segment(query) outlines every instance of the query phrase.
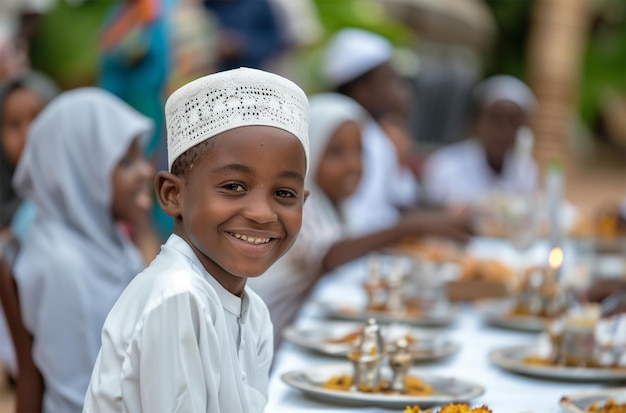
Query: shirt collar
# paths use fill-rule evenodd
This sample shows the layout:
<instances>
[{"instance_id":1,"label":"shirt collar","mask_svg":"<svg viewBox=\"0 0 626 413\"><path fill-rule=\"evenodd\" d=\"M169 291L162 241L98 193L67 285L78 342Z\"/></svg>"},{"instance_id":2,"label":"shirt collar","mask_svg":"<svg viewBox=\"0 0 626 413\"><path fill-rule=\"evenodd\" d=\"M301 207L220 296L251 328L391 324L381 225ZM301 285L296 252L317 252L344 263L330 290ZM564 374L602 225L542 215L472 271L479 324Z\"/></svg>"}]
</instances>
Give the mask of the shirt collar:
<instances>
[{"instance_id":1,"label":"shirt collar","mask_svg":"<svg viewBox=\"0 0 626 413\"><path fill-rule=\"evenodd\" d=\"M243 324L247 319L250 305L248 295L244 289L241 297L236 296L224 288L204 267L194 252L186 241L176 234L171 234L166 243L166 245L175 249L187 257L190 262L204 277L217 293L224 309L240 319Z\"/></svg>"}]
</instances>

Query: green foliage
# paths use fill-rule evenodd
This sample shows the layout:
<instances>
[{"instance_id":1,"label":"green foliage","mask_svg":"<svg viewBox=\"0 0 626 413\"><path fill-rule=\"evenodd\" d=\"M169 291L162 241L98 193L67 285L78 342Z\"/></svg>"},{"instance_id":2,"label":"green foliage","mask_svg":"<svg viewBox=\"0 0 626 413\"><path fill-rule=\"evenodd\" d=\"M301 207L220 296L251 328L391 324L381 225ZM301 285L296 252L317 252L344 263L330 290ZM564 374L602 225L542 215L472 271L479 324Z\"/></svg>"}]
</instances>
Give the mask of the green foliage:
<instances>
[{"instance_id":1,"label":"green foliage","mask_svg":"<svg viewBox=\"0 0 626 413\"><path fill-rule=\"evenodd\" d=\"M493 53L488 62L485 75L490 75L500 73L506 73L517 77L521 79L525 79L525 63L526 41L530 25L530 15L533 4L533 0L485 0L486 5L490 8L496 22L498 33L498 39Z\"/></svg>"},{"instance_id":2,"label":"green foliage","mask_svg":"<svg viewBox=\"0 0 626 413\"><path fill-rule=\"evenodd\" d=\"M409 29L390 17L386 12L383 5L378 1L374 0L314 0L317 9L328 36L340 29L348 26L366 29L384 36L396 44L405 44L412 38Z\"/></svg>"},{"instance_id":3,"label":"green foliage","mask_svg":"<svg viewBox=\"0 0 626 413\"><path fill-rule=\"evenodd\" d=\"M581 80L580 98L580 114L587 124L591 124L596 121L598 109L606 98L612 94L617 93L626 94L626 3L622 0L610 0L604 2L602 8L598 10L592 22L584 56Z\"/></svg>"},{"instance_id":4,"label":"green foliage","mask_svg":"<svg viewBox=\"0 0 626 413\"><path fill-rule=\"evenodd\" d=\"M107 9L114 2L108 1L88 1L78 6L70 6L66 0L59 0L51 11L42 16L41 23L31 47L31 60L34 67L46 73L56 80L64 89L93 84L95 81L97 69L97 40L98 32Z\"/></svg>"}]
</instances>

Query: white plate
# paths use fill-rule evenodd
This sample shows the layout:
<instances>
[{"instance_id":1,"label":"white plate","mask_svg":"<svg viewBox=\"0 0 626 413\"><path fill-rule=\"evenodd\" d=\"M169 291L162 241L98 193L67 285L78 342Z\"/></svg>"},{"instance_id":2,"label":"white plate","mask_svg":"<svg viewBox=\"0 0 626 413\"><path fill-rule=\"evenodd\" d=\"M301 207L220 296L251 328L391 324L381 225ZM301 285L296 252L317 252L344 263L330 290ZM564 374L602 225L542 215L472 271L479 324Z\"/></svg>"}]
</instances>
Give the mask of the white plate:
<instances>
[{"instance_id":1,"label":"white plate","mask_svg":"<svg viewBox=\"0 0 626 413\"><path fill-rule=\"evenodd\" d=\"M585 409L595 402L602 406L608 399L612 399L619 404L626 403L626 387L619 388L602 389L581 391L570 395L566 395L561 398L560 405L566 413L584 413Z\"/></svg>"},{"instance_id":2,"label":"white plate","mask_svg":"<svg viewBox=\"0 0 626 413\"><path fill-rule=\"evenodd\" d=\"M281 376L282 380L288 385L301 391L311 397L334 404L358 406L378 406L401 409L409 405L419 404L422 408L446 403L467 401L484 394L485 388L474 383L454 378L422 374L413 370L408 371L413 376L418 377L433 387L434 394L427 396L415 396L396 394L388 394L367 393L356 391L343 391L324 389L321 385L332 376L347 374L352 375L352 365L348 363L336 363L336 364L311 367L286 373Z\"/></svg>"},{"instance_id":3,"label":"white plate","mask_svg":"<svg viewBox=\"0 0 626 413\"><path fill-rule=\"evenodd\" d=\"M539 317L518 315L511 315L510 312L513 307L514 302L510 299L487 299L476 302L476 309L482 314L487 323L493 326L509 329L528 332L541 332L545 330L545 320Z\"/></svg>"},{"instance_id":4,"label":"white plate","mask_svg":"<svg viewBox=\"0 0 626 413\"><path fill-rule=\"evenodd\" d=\"M328 340L337 340L363 327L364 323L344 322L329 322L318 322L304 327L288 326L283 331L283 337L288 340L302 347L327 355L340 356L345 357L350 350L354 348L357 340L350 342L333 343ZM381 325L381 335L389 341L393 341L404 336L409 335L416 340L411 347L416 362L435 360L455 353L459 348L458 343L452 341L442 334L403 325Z\"/></svg>"},{"instance_id":5,"label":"white plate","mask_svg":"<svg viewBox=\"0 0 626 413\"><path fill-rule=\"evenodd\" d=\"M546 366L529 364L523 362L524 357L531 355L536 354L536 346L532 345L521 345L492 350L489 354L489 358L493 363L506 370L518 373L551 379L562 379L570 381L585 381L589 382L602 381L613 381L626 379L626 368L586 368L580 367Z\"/></svg>"},{"instance_id":6,"label":"white plate","mask_svg":"<svg viewBox=\"0 0 626 413\"><path fill-rule=\"evenodd\" d=\"M354 305L322 303L321 304L328 317L345 320L360 321L365 321L371 318L375 319L380 323L405 323L422 326L444 326L453 322L456 315L456 308L453 306L447 306L437 313L429 315L422 315L416 316L405 314L394 314L382 311L368 311L360 307Z\"/></svg>"}]
</instances>

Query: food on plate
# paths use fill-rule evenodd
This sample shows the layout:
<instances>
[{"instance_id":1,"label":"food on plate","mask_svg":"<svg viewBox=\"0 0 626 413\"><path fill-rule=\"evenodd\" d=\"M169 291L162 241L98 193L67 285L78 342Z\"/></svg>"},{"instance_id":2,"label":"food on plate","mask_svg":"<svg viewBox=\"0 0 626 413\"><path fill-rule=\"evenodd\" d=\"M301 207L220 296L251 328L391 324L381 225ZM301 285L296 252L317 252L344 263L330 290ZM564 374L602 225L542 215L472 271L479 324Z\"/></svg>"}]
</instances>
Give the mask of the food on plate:
<instances>
[{"instance_id":1,"label":"food on plate","mask_svg":"<svg viewBox=\"0 0 626 413\"><path fill-rule=\"evenodd\" d=\"M619 213L619 208L611 206L602 209L594 214L581 214L576 220L570 232L570 236L577 237L615 238L626 236L626 218Z\"/></svg>"},{"instance_id":2,"label":"food on plate","mask_svg":"<svg viewBox=\"0 0 626 413\"><path fill-rule=\"evenodd\" d=\"M322 384L322 387L330 390L347 391L352 387L352 375L333 375Z\"/></svg>"},{"instance_id":3,"label":"food on plate","mask_svg":"<svg viewBox=\"0 0 626 413\"><path fill-rule=\"evenodd\" d=\"M454 262L458 262L464 255L459 247L449 242L429 240L427 241L409 237L393 245L392 249L398 252L402 252L420 259L437 263Z\"/></svg>"},{"instance_id":4,"label":"food on plate","mask_svg":"<svg viewBox=\"0 0 626 413\"><path fill-rule=\"evenodd\" d=\"M326 343L331 344L343 344L356 343L361 336L362 332L362 327L336 338L329 338L325 340Z\"/></svg>"},{"instance_id":5,"label":"food on plate","mask_svg":"<svg viewBox=\"0 0 626 413\"><path fill-rule=\"evenodd\" d=\"M460 280L476 280L509 283L513 283L515 276L513 269L497 260L488 259L467 258L461 261L460 276Z\"/></svg>"},{"instance_id":6,"label":"food on plate","mask_svg":"<svg viewBox=\"0 0 626 413\"><path fill-rule=\"evenodd\" d=\"M413 396L424 396L433 394L432 386L426 383L418 377L407 375L404 381L404 387L402 394ZM322 384L323 388L331 390L344 391L349 391L353 389L353 379L351 375L343 374L345 375L333 375ZM370 393L395 394L395 392L389 388L389 380L381 380L377 386L372 388L361 386L357 386L356 390L361 392Z\"/></svg>"},{"instance_id":7,"label":"food on plate","mask_svg":"<svg viewBox=\"0 0 626 413\"><path fill-rule=\"evenodd\" d=\"M592 402L589 406L585 408L584 413L626 413L626 403L619 403L614 399L610 398L603 402L605 403L597 402ZM561 402L572 403L571 399L566 396L561 397Z\"/></svg>"},{"instance_id":8,"label":"food on plate","mask_svg":"<svg viewBox=\"0 0 626 413\"><path fill-rule=\"evenodd\" d=\"M595 402L586 408L584 412L587 413L626 413L626 403L618 403L613 399L609 399L602 404Z\"/></svg>"},{"instance_id":9,"label":"food on plate","mask_svg":"<svg viewBox=\"0 0 626 413\"><path fill-rule=\"evenodd\" d=\"M556 364L546 357L543 357L535 355L531 355L523 358L522 361L525 364L540 366L553 366Z\"/></svg>"},{"instance_id":10,"label":"food on plate","mask_svg":"<svg viewBox=\"0 0 626 413\"><path fill-rule=\"evenodd\" d=\"M479 407L471 408L465 403L456 404L452 403L441 407L439 410L435 410L431 409L423 410L417 405L412 406L407 406L403 412L404 413L491 413L493 412L484 405Z\"/></svg>"},{"instance_id":11,"label":"food on plate","mask_svg":"<svg viewBox=\"0 0 626 413\"><path fill-rule=\"evenodd\" d=\"M432 386L425 383L419 378L407 375L404 379L404 393L408 395L418 396L421 395L432 395L433 391Z\"/></svg>"}]
</instances>

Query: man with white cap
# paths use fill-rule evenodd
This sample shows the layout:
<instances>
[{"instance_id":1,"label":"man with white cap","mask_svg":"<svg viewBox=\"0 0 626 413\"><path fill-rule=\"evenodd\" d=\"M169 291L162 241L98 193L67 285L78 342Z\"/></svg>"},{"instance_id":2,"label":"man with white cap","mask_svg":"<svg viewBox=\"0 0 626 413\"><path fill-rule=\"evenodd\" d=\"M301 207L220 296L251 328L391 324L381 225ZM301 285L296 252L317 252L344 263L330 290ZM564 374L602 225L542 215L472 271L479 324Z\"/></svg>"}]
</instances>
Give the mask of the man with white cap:
<instances>
[{"instance_id":1,"label":"man with white cap","mask_svg":"<svg viewBox=\"0 0 626 413\"><path fill-rule=\"evenodd\" d=\"M189 83L172 94L165 105L169 172L160 170L155 181L157 198L163 211L174 219L174 230L154 261L130 283L109 314L103 328L101 349L94 368L83 412L159 413L164 412L261 413L267 402L269 371L273 355L273 332L268 309L258 295L245 285L247 278L260 276L291 247L300 229L305 197L304 181L308 165L308 101L303 91L289 80L260 70L241 68L209 75Z\"/></svg>"},{"instance_id":2,"label":"man with white cap","mask_svg":"<svg viewBox=\"0 0 626 413\"><path fill-rule=\"evenodd\" d=\"M326 50L323 67L323 75L330 88L352 98L367 110L371 116L363 130L363 175L357 191L345 204L346 215L355 234L363 234L389 227L397 222L402 209L415 207L418 199L418 183L412 171L399 160L406 154L400 154L391 138L384 128L385 122L391 119L406 119L411 98L409 89L392 65L393 46L387 39L369 31L353 28L346 28L337 32L330 41Z\"/></svg>"},{"instance_id":3,"label":"man with white cap","mask_svg":"<svg viewBox=\"0 0 626 413\"><path fill-rule=\"evenodd\" d=\"M473 96L476 107L476 114L473 124L473 134L470 138L440 149L429 156L425 163L422 173L422 182L426 198L431 202L441 204L467 205L494 191L510 191L526 193L533 191L536 185L536 166L532 156L532 133L527 125L529 115L535 107L535 97L531 90L519 79L506 75L497 75L484 80L475 87Z\"/></svg>"}]
</instances>

